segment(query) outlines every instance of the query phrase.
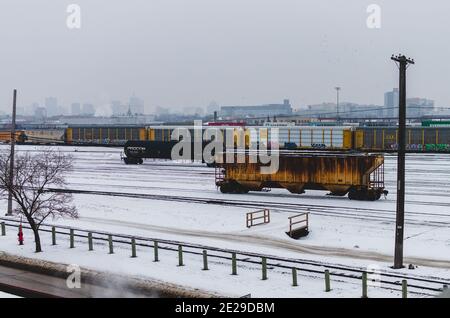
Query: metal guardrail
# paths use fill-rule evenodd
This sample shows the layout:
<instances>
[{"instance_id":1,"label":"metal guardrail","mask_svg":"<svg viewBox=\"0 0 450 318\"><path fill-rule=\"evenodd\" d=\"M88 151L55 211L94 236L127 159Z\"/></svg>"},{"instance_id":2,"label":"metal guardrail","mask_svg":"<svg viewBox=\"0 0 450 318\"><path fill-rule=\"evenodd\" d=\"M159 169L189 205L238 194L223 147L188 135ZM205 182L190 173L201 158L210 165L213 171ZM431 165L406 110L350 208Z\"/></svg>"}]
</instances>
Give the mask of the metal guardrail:
<instances>
[{"instance_id":1,"label":"metal guardrail","mask_svg":"<svg viewBox=\"0 0 450 318\"><path fill-rule=\"evenodd\" d=\"M307 231L309 227L309 212L304 212L306 213L302 213L292 216L288 217L289 221L289 236L292 237L295 231L306 229ZM299 221L299 218L303 218L301 219ZM298 224L302 224L303 225L298 225Z\"/></svg>"},{"instance_id":2,"label":"metal guardrail","mask_svg":"<svg viewBox=\"0 0 450 318\"><path fill-rule=\"evenodd\" d=\"M158 249L164 250L173 251L178 253L179 262L183 263L183 253L202 256L207 269L207 257L231 261L233 270L233 274L237 274L236 267L236 263L238 262L262 266L263 277L267 278L267 268L275 268L287 270L294 272L300 271L322 275L325 275L325 279L330 276L338 277L356 280L362 280L365 274L372 274L372 272L359 268L342 265L332 264L307 260L286 258L263 254L219 248L197 244L182 242L178 241L114 233L102 231L95 231L78 228L59 225L43 224L39 230L43 232L52 233L52 241L56 242L56 234L69 236L70 246L74 248L75 238L82 238L88 240L90 250L93 245L93 241L102 241L109 245L111 254L113 243L125 244L131 246L132 257L137 257L136 250L136 246L153 248L155 261L159 261ZM423 290L438 292L442 291L443 287L433 287L418 285L418 283L432 284L441 286L448 285L450 281L432 279L380 272L379 275L386 278L392 278L393 280L381 280L378 282L393 286L402 287L402 280L408 279L417 283L413 284L409 283L408 287ZM2 234L4 236L5 227L11 227L18 228L21 221L9 218L0 217ZM23 229L32 229L26 224L22 224ZM330 273L330 269L335 270Z\"/></svg>"}]
</instances>

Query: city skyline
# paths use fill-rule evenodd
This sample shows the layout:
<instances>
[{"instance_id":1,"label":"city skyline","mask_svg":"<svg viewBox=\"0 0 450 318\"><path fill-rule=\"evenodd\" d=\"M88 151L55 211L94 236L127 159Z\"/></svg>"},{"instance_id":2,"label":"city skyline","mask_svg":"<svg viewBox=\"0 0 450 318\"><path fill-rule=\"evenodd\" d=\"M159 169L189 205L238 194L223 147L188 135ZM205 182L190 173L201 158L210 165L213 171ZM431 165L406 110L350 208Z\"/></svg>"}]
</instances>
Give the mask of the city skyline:
<instances>
[{"instance_id":1,"label":"city skyline","mask_svg":"<svg viewBox=\"0 0 450 318\"><path fill-rule=\"evenodd\" d=\"M217 111L217 115L222 118L253 118L277 116L287 116L320 117L325 115L330 117L338 112L336 103L324 101L301 108L291 104L289 99L285 99L280 103L264 103L256 105L221 105L214 101L205 107L184 107L180 110L172 111L168 108L158 107L151 113L144 113L145 101L134 94L129 97L128 102L116 100L110 102L110 114L102 114L97 112L95 105L87 102L72 102L69 107L61 106L56 97L46 97L42 105L36 102L28 107L18 107L17 115L22 116L31 116L37 118L50 118L55 116L106 117L145 115L194 115L198 117L211 116ZM342 117L354 118L356 113L364 112L362 117L382 118L387 117L398 117L398 88L394 88L384 94L384 104L380 105L372 104L360 104L349 101L343 101L339 103ZM417 117L436 114L443 110L449 112L450 108L436 107L434 100L424 97L407 97L408 116Z\"/></svg>"},{"instance_id":2,"label":"city skyline","mask_svg":"<svg viewBox=\"0 0 450 318\"><path fill-rule=\"evenodd\" d=\"M405 53L415 58L417 62L408 79L408 90L411 96L428 96L436 101L436 105L446 107L450 104L450 94L445 85L450 79L448 68L445 64L439 73L434 72L440 61L445 59L450 48L444 41L436 41L428 34L445 35L450 29L444 14L450 6L444 2L431 4L418 1L378 1L381 11L381 29L371 29L366 26L368 4L349 0L344 8L334 1L315 3L304 1L217 1L213 4L208 1L192 0L188 4L175 0L170 3L161 1L130 3L125 6L117 1L78 1L83 21L80 29L67 29L66 22L68 1L54 2L44 0L37 3L28 3L23 11L23 1L5 1L0 16L0 28L9 31L0 33L0 39L5 48L3 53L0 98L1 110L6 112L11 103L13 87L18 89L18 106L26 106L43 96L56 95L62 104L70 106L73 101L85 100L95 104L100 113L108 108L111 100L125 100L133 90L146 102L146 113L159 106L181 111L181 107L204 107L214 99L222 105L236 104L245 105L259 104L289 98L295 107L335 100L334 86L342 86L341 99L362 104L383 104L383 93L397 85L396 66L389 58L392 53ZM402 24L397 23L397 16L404 4L413 5L418 10L403 12Z\"/></svg>"}]
</instances>

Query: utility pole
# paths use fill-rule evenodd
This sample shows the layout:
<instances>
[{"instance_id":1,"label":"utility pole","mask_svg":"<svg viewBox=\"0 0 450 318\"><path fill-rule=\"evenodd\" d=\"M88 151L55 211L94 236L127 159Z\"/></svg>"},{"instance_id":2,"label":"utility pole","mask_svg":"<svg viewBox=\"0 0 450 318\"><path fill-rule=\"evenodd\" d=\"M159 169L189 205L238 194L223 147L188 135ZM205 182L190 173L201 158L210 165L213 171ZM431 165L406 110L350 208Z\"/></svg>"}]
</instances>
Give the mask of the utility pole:
<instances>
[{"instance_id":1,"label":"utility pole","mask_svg":"<svg viewBox=\"0 0 450 318\"><path fill-rule=\"evenodd\" d=\"M335 88L337 95L336 110L336 119L338 123L339 121L339 93L341 89L341 87L335 87Z\"/></svg>"},{"instance_id":2,"label":"utility pole","mask_svg":"<svg viewBox=\"0 0 450 318\"><path fill-rule=\"evenodd\" d=\"M12 185L14 181L14 167L15 141L16 119L16 103L17 91L18 90L14 89L13 94L13 102L12 121L11 134L10 147L11 145L10 152L10 162L9 181L10 185ZM9 191L8 196L8 205L7 212L6 216L12 216L12 195L11 191Z\"/></svg>"},{"instance_id":3,"label":"utility pole","mask_svg":"<svg viewBox=\"0 0 450 318\"><path fill-rule=\"evenodd\" d=\"M403 55L398 55L396 56L392 55L391 60L395 61L399 69L399 114L398 137L398 148L397 181L397 195L396 218L395 250L394 259L394 269L398 269L403 268L403 252L404 230L404 222L405 184L405 157L406 113L406 70L409 64L415 64L414 59L407 58Z\"/></svg>"}]
</instances>

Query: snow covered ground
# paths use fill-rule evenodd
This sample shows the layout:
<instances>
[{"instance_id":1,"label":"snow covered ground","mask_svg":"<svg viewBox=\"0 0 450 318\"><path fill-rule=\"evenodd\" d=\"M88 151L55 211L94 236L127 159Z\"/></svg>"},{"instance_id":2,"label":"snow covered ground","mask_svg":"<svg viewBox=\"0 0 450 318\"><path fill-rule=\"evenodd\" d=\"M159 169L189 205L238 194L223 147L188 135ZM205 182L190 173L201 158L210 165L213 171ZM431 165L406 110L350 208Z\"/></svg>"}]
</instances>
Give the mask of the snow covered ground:
<instances>
[{"instance_id":1,"label":"snow covered ground","mask_svg":"<svg viewBox=\"0 0 450 318\"><path fill-rule=\"evenodd\" d=\"M0 298L20 298L20 297L10 294L2 292L0 292Z\"/></svg>"},{"instance_id":2,"label":"snow covered ground","mask_svg":"<svg viewBox=\"0 0 450 318\"><path fill-rule=\"evenodd\" d=\"M387 155L385 171L388 198L373 202L350 201L345 197L328 197L321 191L310 191L302 195L295 195L283 190L274 190L268 193L251 193L244 195L221 194L214 185L214 169L198 164L147 160L143 165L127 166L120 161L120 149L95 147L59 147L63 151L71 153L75 160L75 170L68 176L69 188L75 189L221 199L255 202L255 205L279 203L285 205L292 204L291 208L271 209L271 223L249 229L245 228L245 213L256 209L249 208L137 198L77 194L73 196L81 218L74 220L55 220L60 224L127 234L170 239L232 249L364 267L371 266L387 269L392 265L395 219L395 193L396 161L394 156ZM32 253L32 246L28 244L19 250L15 244L15 236L0 238L0 249L12 253L141 276L146 276L235 296L247 294L264 297L360 297L360 283L338 282L332 293L323 293L323 278L305 276L299 279L301 287L290 287L290 272L271 271L268 281L261 281L259 268L239 268L240 276L229 276L229 265L219 264L207 272L201 270L201 258L188 256L184 268L176 267L176 255L167 255L167 261L151 262L152 253L141 251L142 257L130 260L127 249L111 256L100 250L88 253L81 249L70 250L65 246L52 247L44 245L45 252L38 255ZM406 262L419 266L413 271L405 269L400 272L450 279L450 155L408 155L407 166L405 253ZM295 241L286 236L288 217L301 211L310 211L310 235ZM373 287L372 296L399 296L398 292ZM19 151L40 151L43 147L19 146ZM6 201L0 201L0 207L6 209ZM29 236L27 242L33 241Z\"/></svg>"}]
</instances>

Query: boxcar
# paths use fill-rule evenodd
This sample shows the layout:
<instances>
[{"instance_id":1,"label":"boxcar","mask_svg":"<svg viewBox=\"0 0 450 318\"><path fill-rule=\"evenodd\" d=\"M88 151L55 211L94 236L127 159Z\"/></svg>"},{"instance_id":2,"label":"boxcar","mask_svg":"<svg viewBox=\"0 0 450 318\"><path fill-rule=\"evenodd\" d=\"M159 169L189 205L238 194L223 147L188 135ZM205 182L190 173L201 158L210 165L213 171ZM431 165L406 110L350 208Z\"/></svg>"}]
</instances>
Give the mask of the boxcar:
<instances>
[{"instance_id":1,"label":"boxcar","mask_svg":"<svg viewBox=\"0 0 450 318\"><path fill-rule=\"evenodd\" d=\"M251 142L263 143L277 143L279 148L288 149L310 149L345 150L349 150L353 148L354 139L353 134L353 128L345 126L277 126L273 127L269 126L249 126L246 129L251 131ZM274 131L276 129L278 133L278 138L275 138Z\"/></svg>"},{"instance_id":2,"label":"boxcar","mask_svg":"<svg viewBox=\"0 0 450 318\"><path fill-rule=\"evenodd\" d=\"M25 143L38 144L61 144L65 143L65 139L66 129L26 129L24 132L25 137L24 140Z\"/></svg>"},{"instance_id":3,"label":"boxcar","mask_svg":"<svg viewBox=\"0 0 450 318\"><path fill-rule=\"evenodd\" d=\"M384 156L380 154L346 153L309 151L295 152L282 151L279 155L279 169L272 174L262 174L260 168L264 165L259 162L249 163L249 152L245 154L245 163L227 162L216 164L216 184L223 193L246 193L250 191L261 191L266 188L284 188L293 193L302 193L306 190L328 190L333 195L343 196L348 193L349 199L358 200L378 200L383 193L387 194L384 188Z\"/></svg>"},{"instance_id":4,"label":"boxcar","mask_svg":"<svg viewBox=\"0 0 450 318\"><path fill-rule=\"evenodd\" d=\"M147 131L145 127L127 126L96 126L81 125L77 126L71 126L66 129L66 142L69 144L100 144L123 145L129 140L147 140Z\"/></svg>"},{"instance_id":5,"label":"boxcar","mask_svg":"<svg viewBox=\"0 0 450 318\"><path fill-rule=\"evenodd\" d=\"M11 140L11 130L0 130L0 142L3 143L9 143ZM16 130L15 133L15 141L20 143L25 141L25 134L23 130Z\"/></svg>"},{"instance_id":6,"label":"boxcar","mask_svg":"<svg viewBox=\"0 0 450 318\"><path fill-rule=\"evenodd\" d=\"M450 152L450 127L407 127L405 136L406 140L406 150L413 152ZM394 127L378 127L376 128L358 128L356 131L363 134L363 143L355 148L367 151L396 151L398 147L398 129Z\"/></svg>"},{"instance_id":7,"label":"boxcar","mask_svg":"<svg viewBox=\"0 0 450 318\"><path fill-rule=\"evenodd\" d=\"M147 133L149 141L165 142L178 141L177 134L174 134L175 138L172 137L173 132L180 128L180 131L188 130L192 139L194 138L194 134L196 130L200 130L199 127L195 127L192 125L187 125L167 126L161 125L159 126L151 126L147 127ZM225 139L226 134L233 134L233 143L238 146L245 144L248 148L250 141L250 135L248 131L240 125L230 126L223 125L221 126L202 126L201 129L202 138L208 142L209 138L206 138L205 133L206 129L220 131Z\"/></svg>"}]
</instances>

